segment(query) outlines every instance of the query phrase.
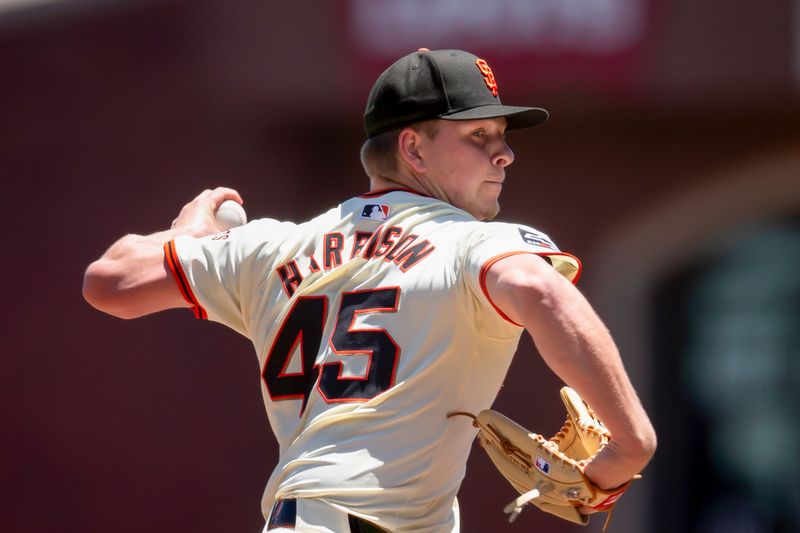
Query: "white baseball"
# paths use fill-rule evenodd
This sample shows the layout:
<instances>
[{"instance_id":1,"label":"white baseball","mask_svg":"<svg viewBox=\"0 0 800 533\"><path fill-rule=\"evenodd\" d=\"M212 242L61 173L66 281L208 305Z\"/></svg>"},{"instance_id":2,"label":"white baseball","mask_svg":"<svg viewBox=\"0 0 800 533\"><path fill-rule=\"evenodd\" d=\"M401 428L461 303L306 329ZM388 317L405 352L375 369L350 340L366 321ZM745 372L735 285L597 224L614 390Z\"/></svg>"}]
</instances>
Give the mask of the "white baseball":
<instances>
[{"instance_id":1,"label":"white baseball","mask_svg":"<svg viewBox=\"0 0 800 533\"><path fill-rule=\"evenodd\" d=\"M224 231L247 223L247 216L245 211L241 205L237 202L232 200L225 200L219 207L215 214L216 223L220 230Z\"/></svg>"}]
</instances>

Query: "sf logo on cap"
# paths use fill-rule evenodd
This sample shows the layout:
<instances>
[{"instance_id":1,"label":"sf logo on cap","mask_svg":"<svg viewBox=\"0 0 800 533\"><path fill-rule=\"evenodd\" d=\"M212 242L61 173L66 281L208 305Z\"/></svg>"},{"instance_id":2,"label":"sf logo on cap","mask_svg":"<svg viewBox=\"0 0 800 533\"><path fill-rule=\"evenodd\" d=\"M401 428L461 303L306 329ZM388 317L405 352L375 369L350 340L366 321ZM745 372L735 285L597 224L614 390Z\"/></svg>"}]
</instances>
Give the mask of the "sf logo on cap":
<instances>
[{"instance_id":1,"label":"sf logo on cap","mask_svg":"<svg viewBox=\"0 0 800 533\"><path fill-rule=\"evenodd\" d=\"M491 69L486 61L482 59L477 59L476 64L481 73L482 73L487 86L494 96L497 97L498 95L498 86L494 76Z\"/></svg>"}]
</instances>

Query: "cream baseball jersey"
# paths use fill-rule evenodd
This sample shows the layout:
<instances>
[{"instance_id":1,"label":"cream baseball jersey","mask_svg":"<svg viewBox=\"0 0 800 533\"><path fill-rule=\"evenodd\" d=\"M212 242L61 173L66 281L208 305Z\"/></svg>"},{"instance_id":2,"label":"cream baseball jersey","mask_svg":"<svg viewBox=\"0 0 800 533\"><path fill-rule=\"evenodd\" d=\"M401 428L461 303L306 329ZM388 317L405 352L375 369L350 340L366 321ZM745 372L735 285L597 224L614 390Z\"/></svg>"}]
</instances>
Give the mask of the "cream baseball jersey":
<instances>
[{"instance_id":1,"label":"cream baseball jersey","mask_svg":"<svg viewBox=\"0 0 800 533\"><path fill-rule=\"evenodd\" d=\"M358 196L301 225L264 218L222 233L198 239L182 236L165 245L165 253L184 297L192 304L197 316L225 324L252 340L260 363L262 392L269 420L279 444L279 460L265 490L261 508L267 517L275 498L316 498L394 531L451 531L456 523L453 507L475 431L468 419L446 417L452 411L477 412L490 406L496 397L523 330L492 304L484 285L484 276L493 263L514 253L540 254L568 279L576 281L581 265L575 257L561 252L547 236L529 226L477 221L469 214L446 203L401 189Z\"/></svg>"}]
</instances>

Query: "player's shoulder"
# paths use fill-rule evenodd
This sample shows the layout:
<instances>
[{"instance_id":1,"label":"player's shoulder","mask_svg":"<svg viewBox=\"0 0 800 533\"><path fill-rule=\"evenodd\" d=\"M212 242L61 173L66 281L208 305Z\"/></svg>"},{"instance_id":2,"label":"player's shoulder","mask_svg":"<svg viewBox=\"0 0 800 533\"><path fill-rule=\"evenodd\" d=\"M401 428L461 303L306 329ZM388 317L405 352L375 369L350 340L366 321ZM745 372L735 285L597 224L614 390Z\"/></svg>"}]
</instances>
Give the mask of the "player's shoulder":
<instances>
[{"instance_id":1,"label":"player's shoulder","mask_svg":"<svg viewBox=\"0 0 800 533\"><path fill-rule=\"evenodd\" d=\"M273 247L289 235L293 234L296 223L266 217L253 219L244 225L235 227L228 230L199 239L198 241L207 241L208 246L221 247L225 248L229 246L238 249L243 255L248 256Z\"/></svg>"},{"instance_id":2,"label":"player's shoulder","mask_svg":"<svg viewBox=\"0 0 800 533\"><path fill-rule=\"evenodd\" d=\"M272 218L265 217L252 220L245 225L238 228L234 228L232 231L242 231L246 232L248 237L255 238L271 239L278 233L290 233L297 225L296 223Z\"/></svg>"},{"instance_id":3,"label":"player's shoulder","mask_svg":"<svg viewBox=\"0 0 800 533\"><path fill-rule=\"evenodd\" d=\"M502 240L512 244L517 243L521 246L533 246L539 249L550 250L557 252L558 248L554 241L544 232L531 226L515 222L493 221L487 222L476 221L459 224L463 240L477 243L489 240Z\"/></svg>"}]
</instances>

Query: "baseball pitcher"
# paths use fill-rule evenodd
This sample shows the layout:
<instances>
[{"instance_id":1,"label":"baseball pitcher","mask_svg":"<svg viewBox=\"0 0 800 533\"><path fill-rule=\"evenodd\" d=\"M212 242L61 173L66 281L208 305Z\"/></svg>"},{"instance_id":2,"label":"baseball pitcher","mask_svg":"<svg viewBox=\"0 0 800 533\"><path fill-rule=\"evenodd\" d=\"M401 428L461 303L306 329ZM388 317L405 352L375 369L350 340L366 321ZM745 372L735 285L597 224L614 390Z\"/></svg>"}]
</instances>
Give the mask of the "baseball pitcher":
<instances>
[{"instance_id":1,"label":"baseball pitcher","mask_svg":"<svg viewBox=\"0 0 800 533\"><path fill-rule=\"evenodd\" d=\"M398 60L377 79L368 98L364 119L366 138L360 154L371 190L300 223L264 218L221 232L214 213L224 200L243 201L238 192L224 187L204 191L182 209L170 229L148 236L124 236L86 270L83 295L96 308L119 317L132 318L170 308L187 307L199 318L223 323L251 340L261 368L261 387L269 421L279 443L279 458L262 497L265 531L333 532L382 531L450 532L459 530L457 495L473 440L480 433L480 442L521 495L510 510L516 513L527 503L581 524L594 512L609 510L655 452L655 435L606 328L574 285L581 272L580 260L560 250L549 236L526 224L495 222L507 169L515 157L506 142L506 131L541 125L549 117L544 109L501 105L497 80L486 61L464 51L421 49ZM544 440L490 411L522 334L527 329L548 366L570 387L563 393L570 417L559 435Z\"/></svg>"}]
</instances>

